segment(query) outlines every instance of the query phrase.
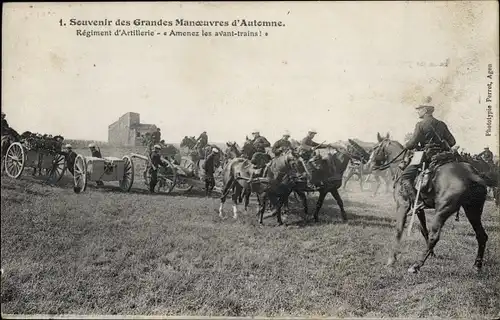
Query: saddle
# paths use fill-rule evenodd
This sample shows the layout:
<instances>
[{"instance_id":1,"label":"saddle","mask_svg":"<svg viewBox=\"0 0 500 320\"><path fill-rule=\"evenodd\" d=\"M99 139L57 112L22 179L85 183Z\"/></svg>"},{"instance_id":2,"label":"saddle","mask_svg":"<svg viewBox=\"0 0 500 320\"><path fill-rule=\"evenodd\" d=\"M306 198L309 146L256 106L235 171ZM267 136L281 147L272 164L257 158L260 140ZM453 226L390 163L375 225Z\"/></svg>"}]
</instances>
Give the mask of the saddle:
<instances>
[{"instance_id":1,"label":"saddle","mask_svg":"<svg viewBox=\"0 0 500 320\"><path fill-rule=\"evenodd\" d=\"M430 157L430 161L426 161L423 151L421 156L418 154L421 152L415 152L414 156L410 164L415 164L414 162L420 160L419 167L420 172L415 180L414 185L415 189L418 189L420 180L421 181L420 192L426 193L430 193L433 189L432 178L438 168L445 164L453 162L458 162L459 160L455 152L451 151L445 151L434 154ZM423 163L429 164L428 165L425 170L422 170Z\"/></svg>"}]
</instances>

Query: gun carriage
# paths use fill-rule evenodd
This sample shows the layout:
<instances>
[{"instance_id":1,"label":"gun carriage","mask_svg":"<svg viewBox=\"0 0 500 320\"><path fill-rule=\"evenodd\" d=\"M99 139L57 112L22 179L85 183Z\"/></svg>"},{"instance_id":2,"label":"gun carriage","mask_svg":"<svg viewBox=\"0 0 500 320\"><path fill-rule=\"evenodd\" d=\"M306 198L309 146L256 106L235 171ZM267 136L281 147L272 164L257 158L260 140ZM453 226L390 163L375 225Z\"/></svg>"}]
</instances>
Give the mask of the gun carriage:
<instances>
[{"instance_id":1,"label":"gun carriage","mask_svg":"<svg viewBox=\"0 0 500 320\"><path fill-rule=\"evenodd\" d=\"M75 158L74 171L74 192L79 193L85 191L88 181L118 181L120 188L126 192L130 191L134 181L134 166L131 157L125 155L123 158L111 157L98 158L96 157L86 157L80 154Z\"/></svg>"}]
</instances>

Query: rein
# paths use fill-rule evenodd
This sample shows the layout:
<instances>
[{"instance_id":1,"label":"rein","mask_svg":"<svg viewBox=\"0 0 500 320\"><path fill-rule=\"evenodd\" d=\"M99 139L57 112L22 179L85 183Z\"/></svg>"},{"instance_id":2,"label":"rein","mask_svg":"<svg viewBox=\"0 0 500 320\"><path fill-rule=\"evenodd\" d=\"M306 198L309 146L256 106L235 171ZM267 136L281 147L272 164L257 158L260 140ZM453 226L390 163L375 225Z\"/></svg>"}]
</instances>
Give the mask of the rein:
<instances>
[{"instance_id":1,"label":"rein","mask_svg":"<svg viewBox=\"0 0 500 320\"><path fill-rule=\"evenodd\" d=\"M389 168L391 164L392 164L402 155L407 154L405 153L409 150L406 149L403 149L397 156L390 161L382 165L378 166L374 166L373 169L374 170L385 170Z\"/></svg>"}]
</instances>

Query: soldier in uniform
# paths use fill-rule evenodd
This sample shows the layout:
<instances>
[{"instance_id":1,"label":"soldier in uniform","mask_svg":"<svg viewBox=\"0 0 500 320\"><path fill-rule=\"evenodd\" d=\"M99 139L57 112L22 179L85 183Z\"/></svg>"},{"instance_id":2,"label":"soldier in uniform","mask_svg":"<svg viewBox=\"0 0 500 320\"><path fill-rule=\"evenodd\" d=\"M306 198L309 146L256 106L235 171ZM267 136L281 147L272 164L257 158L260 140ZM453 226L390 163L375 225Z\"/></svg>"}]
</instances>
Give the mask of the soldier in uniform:
<instances>
[{"instance_id":1,"label":"soldier in uniform","mask_svg":"<svg viewBox=\"0 0 500 320\"><path fill-rule=\"evenodd\" d=\"M262 154L266 154L266 152L265 148L269 147L271 146L269 142L265 137L261 136L259 130L255 130L251 133L254 137L251 142L254 147L255 151L255 152L252 157L251 162L254 166L255 169L259 170L264 168L265 166L265 160Z\"/></svg>"},{"instance_id":2,"label":"soldier in uniform","mask_svg":"<svg viewBox=\"0 0 500 320\"><path fill-rule=\"evenodd\" d=\"M91 152L91 156L93 157L102 158L102 155L100 151L100 148L98 149L95 144L91 143L88 147ZM96 181L96 184L99 186L103 186L104 184L103 182L99 180L100 181Z\"/></svg>"},{"instance_id":3,"label":"soldier in uniform","mask_svg":"<svg viewBox=\"0 0 500 320\"><path fill-rule=\"evenodd\" d=\"M264 153L266 152L265 148L270 147L271 147L271 145L267 139L263 136L261 136L259 131L258 130L254 130L252 133L253 136L252 143L257 153L258 152Z\"/></svg>"},{"instance_id":4,"label":"soldier in uniform","mask_svg":"<svg viewBox=\"0 0 500 320\"><path fill-rule=\"evenodd\" d=\"M203 153L204 148L208 145L208 136L206 131L203 131L197 139L196 142L195 148L197 151L199 155L200 159L205 157L205 155Z\"/></svg>"},{"instance_id":5,"label":"soldier in uniform","mask_svg":"<svg viewBox=\"0 0 500 320\"><path fill-rule=\"evenodd\" d=\"M102 153L101 155L100 149L98 149L94 143L92 143L88 145L89 149L91 152L91 156L93 157L102 158Z\"/></svg>"},{"instance_id":6,"label":"soldier in uniform","mask_svg":"<svg viewBox=\"0 0 500 320\"><path fill-rule=\"evenodd\" d=\"M1 112L1 134L2 136L9 133L10 129L9 125L6 119L5 120L6 114L3 112Z\"/></svg>"},{"instance_id":7,"label":"soldier in uniform","mask_svg":"<svg viewBox=\"0 0 500 320\"><path fill-rule=\"evenodd\" d=\"M151 176L149 187L150 192L154 194L154 189L158 181L157 179L158 170L160 166L166 166L166 165L161 158L160 152L161 148L161 146L157 144L153 146L153 150L151 154L151 166L149 169Z\"/></svg>"},{"instance_id":8,"label":"soldier in uniform","mask_svg":"<svg viewBox=\"0 0 500 320\"><path fill-rule=\"evenodd\" d=\"M318 149L324 149L332 146L329 144L320 144L316 143L313 139L317 133L316 130L312 129L307 132L308 133L306 137L302 139L300 147L302 150L302 157L307 160L310 159L313 153L313 150Z\"/></svg>"},{"instance_id":9,"label":"soldier in uniform","mask_svg":"<svg viewBox=\"0 0 500 320\"><path fill-rule=\"evenodd\" d=\"M405 144L405 148L409 150L418 149L424 151L424 161L429 162L434 155L444 151L451 151L451 149L456 143L455 139L444 122L433 117L434 107L431 103L432 99L427 97L424 102L416 107L419 118L422 120L416 124L414 132L409 141ZM414 181L418 173L419 165L409 165L404 170L401 177L401 182L405 190L410 201L414 202L416 195L416 191L414 187Z\"/></svg>"},{"instance_id":10,"label":"soldier in uniform","mask_svg":"<svg viewBox=\"0 0 500 320\"><path fill-rule=\"evenodd\" d=\"M480 158L481 158L486 162L491 165L493 165L493 154L489 149L489 147L485 147L484 149L485 150L480 153L479 153L477 157Z\"/></svg>"},{"instance_id":11,"label":"soldier in uniform","mask_svg":"<svg viewBox=\"0 0 500 320\"><path fill-rule=\"evenodd\" d=\"M291 134L287 131L286 131L283 136L280 140L276 141L272 148L272 152L274 153L276 157L280 156L282 153L292 148L291 142L289 141L290 135Z\"/></svg>"},{"instance_id":12,"label":"soldier in uniform","mask_svg":"<svg viewBox=\"0 0 500 320\"><path fill-rule=\"evenodd\" d=\"M210 195L212 191L215 186L215 180L214 176L215 168L215 164L218 159L219 154L219 150L216 148L212 148L211 152L206 159L203 165L205 172L205 184L206 196L210 196Z\"/></svg>"},{"instance_id":13,"label":"soldier in uniform","mask_svg":"<svg viewBox=\"0 0 500 320\"><path fill-rule=\"evenodd\" d=\"M151 134L152 140L153 143L155 144L159 144L161 140L161 135L160 128L157 128L157 130Z\"/></svg>"},{"instance_id":14,"label":"soldier in uniform","mask_svg":"<svg viewBox=\"0 0 500 320\"><path fill-rule=\"evenodd\" d=\"M77 155L72 149L72 148L71 144L66 144L65 147L66 151L62 151L61 153L65 158L66 164L68 169L73 176L74 174L74 166Z\"/></svg>"}]
</instances>

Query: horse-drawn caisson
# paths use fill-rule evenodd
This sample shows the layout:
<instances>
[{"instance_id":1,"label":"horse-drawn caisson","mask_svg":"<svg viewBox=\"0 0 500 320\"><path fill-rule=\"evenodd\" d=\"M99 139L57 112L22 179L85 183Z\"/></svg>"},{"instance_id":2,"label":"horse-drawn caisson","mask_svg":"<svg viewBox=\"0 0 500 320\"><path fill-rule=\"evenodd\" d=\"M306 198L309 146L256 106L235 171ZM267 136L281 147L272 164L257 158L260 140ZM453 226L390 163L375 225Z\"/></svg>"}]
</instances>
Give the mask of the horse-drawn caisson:
<instances>
[{"instance_id":1,"label":"horse-drawn caisson","mask_svg":"<svg viewBox=\"0 0 500 320\"><path fill-rule=\"evenodd\" d=\"M62 144L63 138L60 136L53 137L45 135L44 136L32 134L29 131L20 136L13 135L11 140L7 137L2 137L2 147L8 146L3 156L4 164L4 168L7 175L12 178L17 179L21 176L26 167L33 168L35 174L38 169L40 175L43 174L47 182L52 184L58 182L62 177L66 168L65 158L62 152Z\"/></svg>"}]
</instances>

